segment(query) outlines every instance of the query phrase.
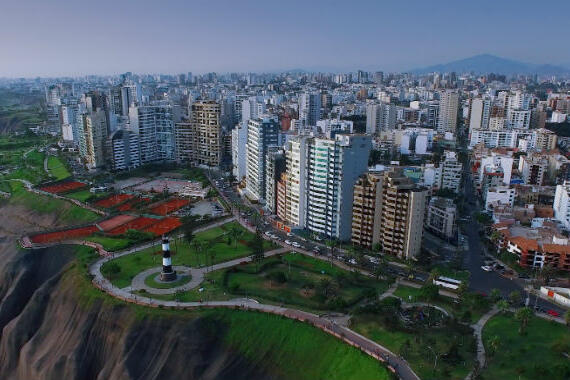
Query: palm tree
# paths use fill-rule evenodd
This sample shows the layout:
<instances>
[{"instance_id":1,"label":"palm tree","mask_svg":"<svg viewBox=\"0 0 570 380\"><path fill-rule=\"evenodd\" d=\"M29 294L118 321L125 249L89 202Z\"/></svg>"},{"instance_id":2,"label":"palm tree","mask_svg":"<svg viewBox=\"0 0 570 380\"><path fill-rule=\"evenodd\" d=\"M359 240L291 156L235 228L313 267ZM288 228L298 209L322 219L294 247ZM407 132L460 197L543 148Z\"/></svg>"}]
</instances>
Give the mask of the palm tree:
<instances>
[{"instance_id":1,"label":"palm tree","mask_svg":"<svg viewBox=\"0 0 570 380\"><path fill-rule=\"evenodd\" d=\"M441 273L439 269L438 268L434 268L430 273L430 275L428 279L428 282L433 283L433 280L438 279L441 275Z\"/></svg>"},{"instance_id":2,"label":"palm tree","mask_svg":"<svg viewBox=\"0 0 570 380\"><path fill-rule=\"evenodd\" d=\"M499 336L495 335L488 339L487 344L488 348L487 352L487 356L489 359L493 357L497 352L500 346L501 342Z\"/></svg>"},{"instance_id":3,"label":"palm tree","mask_svg":"<svg viewBox=\"0 0 570 380\"><path fill-rule=\"evenodd\" d=\"M243 230L240 228L236 226L232 226L230 229L229 228L228 235L233 242L234 244L234 249L237 248L237 242L243 233Z\"/></svg>"},{"instance_id":4,"label":"palm tree","mask_svg":"<svg viewBox=\"0 0 570 380\"><path fill-rule=\"evenodd\" d=\"M519 333L519 334L524 335L530 319L533 314L532 310L531 309L527 307L523 307L523 308L518 309L516 313L515 314L515 318L520 322Z\"/></svg>"},{"instance_id":5,"label":"palm tree","mask_svg":"<svg viewBox=\"0 0 570 380\"><path fill-rule=\"evenodd\" d=\"M505 300L501 300L497 302L497 308L501 311L499 312L504 313L509 309L509 305L507 301Z\"/></svg>"}]
</instances>

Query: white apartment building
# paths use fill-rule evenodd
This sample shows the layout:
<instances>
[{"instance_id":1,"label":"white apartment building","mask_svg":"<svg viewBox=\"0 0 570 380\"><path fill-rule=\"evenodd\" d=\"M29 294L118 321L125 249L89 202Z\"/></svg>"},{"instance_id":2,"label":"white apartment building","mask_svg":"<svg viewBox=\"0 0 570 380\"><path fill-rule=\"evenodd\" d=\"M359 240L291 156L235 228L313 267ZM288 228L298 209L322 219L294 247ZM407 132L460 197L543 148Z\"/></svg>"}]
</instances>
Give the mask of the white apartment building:
<instances>
[{"instance_id":1,"label":"white apartment building","mask_svg":"<svg viewBox=\"0 0 570 380\"><path fill-rule=\"evenodd\" d=\"M266 164L265 159L269 146L278 146L280 126L277 117L268 117L248 119L246 150L246 190L249 198L258 201L264 201L266 189L266 170L265 172Z\"/></svg>"},{"instance_id":2,"label":"white apartment building","mask_svg":"<svg viewBox=\"0 0 570 380\"><path fill-rule=\"evenodd\" d=\"M286 180L287 196L285 202L284 220L293 226L301 228L305 228L307 186L307 166L308 144L309 137L305 136L298 136L290 139L287 143L285 148L286 160Z\"/></svg>"},{"instance_id":3,"label":"white apartment building","mask_svg":"<svg viewBox=\"0 0 570 380\"><path fill-rule=\"evenodd\" d=\"M232 172L238 181L241 181L246 175L246 149L248 130L248 121L243 121L232 130L232 163L233 167Z\"/></svg>"},{"instance_id":4,"label":"white apartment building","mask_svg":"<svg viewBox=\"0 0 570 380\"><path fill-rule=\"evenodd\" d=\"M440 197L431 197L428 208L427 217L425 221L425 227L430 231L444 238L449 239L453 238L455 236L456 224L457 209L452 199Z\"/></svg>"},{"instance_id":5,"label":"white apartment building","mask_svg":"<svg viewBox=\"0 0 570 380\"><path fill-rule=\"evenodd\" d=\"M463 168L461 163L458 161L457 157L456 152L452 151L445 151L442 164L441 185L441 189L448 189L452 190L456 192L459 191L461 184L462 172Z\"/></svg>"},{"instance_id":6,"label":"white apartment building","mask_svg":"<svg viewBox=\"0 0 570 380\"><path fill-rule=\"evenodd\" d=\"M557 185L555 195L553 206L555 218L563 224L566 229L570 229L570 182L566 181L561 185Z\"/></svg>"},{"instance_id":7,"label":"white apartment building","mask_svg":"<svg viewBox=\"0 0 570 380\"><path fill-rule=\"evenodd\" d=\"M490 211L496 206L503 206L507 205L512 207L514 205L514 201L516 193L515 189L507 186L499 186L495 187L489 187L484 195L485 195L485 210Z\"/></svg>"},{"instance_id":8,"label":"white apartment building","mask_svg":"<svg viewBox=\"0 0 570 380\"><path fill-rule=\"evenodd\" d=\"M441 133L449 132L456 133L458 111L459 107L459 94L455 91L448 90L440 94L439 112L438 116L437 131Z\"/></svg>"}]
</instances>

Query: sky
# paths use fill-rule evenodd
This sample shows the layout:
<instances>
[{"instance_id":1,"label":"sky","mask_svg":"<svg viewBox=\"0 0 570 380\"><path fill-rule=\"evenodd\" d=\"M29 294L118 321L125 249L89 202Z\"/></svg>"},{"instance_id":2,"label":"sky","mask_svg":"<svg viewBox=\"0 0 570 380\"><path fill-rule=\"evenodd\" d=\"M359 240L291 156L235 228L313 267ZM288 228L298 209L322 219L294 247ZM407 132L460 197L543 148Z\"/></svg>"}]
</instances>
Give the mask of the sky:
<instances>
[{"instance_id":1,"label":"sky","mask_svg":"<svg viewBox=\"0 0 570 380\"><path fill-rule=\"evenodd\" d=\"M302 0L232 0L90 0L0 0L0 77L71 76L90 74L115 74L129 71L140 73L264 72L299 69L330 71L367 70L402 71L486 53L526 62L570 65L570 51L567 47L568 29L566 17L570 12L570 0L481 0L475 1L453 0L347 0L343 1Z\"/></svg>"}]
</instances>

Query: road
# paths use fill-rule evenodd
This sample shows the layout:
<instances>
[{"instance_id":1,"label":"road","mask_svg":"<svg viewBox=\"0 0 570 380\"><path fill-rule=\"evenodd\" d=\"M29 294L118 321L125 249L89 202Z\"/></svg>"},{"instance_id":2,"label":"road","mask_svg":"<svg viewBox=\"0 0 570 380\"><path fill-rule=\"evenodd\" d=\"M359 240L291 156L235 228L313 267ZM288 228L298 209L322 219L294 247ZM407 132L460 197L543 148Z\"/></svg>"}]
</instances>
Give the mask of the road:
<instances>
[{"instance_id":1,"label":"road","mask_svg":"<svg viewBox=\"0 0 570 380\"><path fill-rule=\"evenodd\" d=\"M508 279L501 276L495 271L487 272L482 269L486 253L486 248L482 243L479 231L483 228L477 221L475 216L480 211L476 201L465 203L465 210L467 215L471 215L472 221L468 228L464 228L463 234L466 235L469 243L469 250L463 255L463 267L470 272L470 289L489 295L492 289L499 289L505 298L511 291L519 291L524 300L527 293L525 289L526 281L519 279ZM554 310L562 314L566 311L559 306L540 298L532 297L530 305L534 307L535 301L537 306L546 309ZM474 192L474 188L472 178L467 164L464 173L464 185L465 193L468 198L475 199Z\"/></svg>"}]
</instances>

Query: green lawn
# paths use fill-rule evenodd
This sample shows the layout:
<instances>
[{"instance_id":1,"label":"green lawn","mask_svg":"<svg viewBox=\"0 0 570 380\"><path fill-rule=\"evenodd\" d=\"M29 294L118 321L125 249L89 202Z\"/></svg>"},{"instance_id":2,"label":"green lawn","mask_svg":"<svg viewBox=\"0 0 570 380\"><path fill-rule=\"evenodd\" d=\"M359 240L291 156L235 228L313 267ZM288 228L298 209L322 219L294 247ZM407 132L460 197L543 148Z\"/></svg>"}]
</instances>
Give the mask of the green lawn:
<instances>
[{"instance_id":1,"label":"green lawn","mask_svg":"<svg viewBox=\"0 0 570 380\"><path fill-rule=\"evenodd\" d=\"M43 162L45 155L35 150L28 154L25 159L23 157L24 151L28 149L24 149L20 151L10 151L6 152L0 151L0 161L11 161L7 162L10 173L1 177L4 179L23 179L35 184L47 179L47 174L44 170L43 166Z\"/></svg>"},{"instance_id":2,"label":"green lawn","mask_svg":"<svg viewBox=\"0 0 570 380\"><path fill-rule=\"evenodd\" d=\"M363 380L372 379L376 380L391 379L392 375L380 363L357 350L322 332L317 331L314 327L295 321L276 316L252 312L218 310L209 312L210 316L227 327L222 338L225 344L233 351L251 361L258 362L261 369L280 378L301 379L351 380Z\"/></svg>"},{"instance_id":3,"label":"green lawn","mask_svg":"<svg viewBox=\"0 0 570 380\"><path fill-rule=\"evenodd\" d=\"M12 196L6 202L23 206L36 212L42 214L53 214L57 216L58 221L70 224L75 224L93 222L101 217L97 214L60 199L56 199L46 196L36 194L27 191L22 183L14 181L10 181Z\"/></svg>"},{"instance_id":4,"label":"green lawn","mask_svg":"<svg viewBox=\"0 0 570 380\"><path fill-rule=\"evenodd\" d=\"M71 176L70 172L67 169L61 160L56 156L48 156L48 170L51 176L55 177L56 181L62 180Z\"/></svg>"},{"instance_id":5,"label":"green lawn","mask_svg":"<svg viewBox=\"0 0 570 380\"><path fill-rule=\"evenodd\" d=\"M84 190L81 190L76 192L68 193L65 196L69 198L77 200L83 202L87 201L90 198L94 196L93 192L92 194L88 189Z\"/></svg>"},{"instance_id":6,"label":"green lawn","mask_svg":"<svg viewBox=\"0 0 570 380\"><path fill-rule=\"evenodd\" d=\"M189 244L183 240L177 239L171 242L171 250L173 254L173 265L182 265L192 267L199 267L218 263L241 257L249 256L252 252L248 244L254 237L252 233L246 230L236 222L230 222L218 227L212 228L195 234L195 240L205 245L197 251L193 244ZM155 246L130 255L124 256L112 261L120 266L121 272L111 280L113 284L122 288L130 285L132 278L142 271L152 267L160 265L161 260L159 243ZM237 243L228 242L227 232L233 226L242 230L242 235ZM264 250L269 250L275 247L270 242L264 241ZM106 274L106 264L102 268L102 273Z\"/></svg>"},{"instance_id":7,"label":"green lawn","mask_svg":"<svg viewBox=\"0 0 570 380\"><path fill-rule=\"evenodd\" d=\"M361 334L387 347L392 351L405 357L412 367L422 380L451 379L456 380L463 379L472 369L474 357L474 339L471 329L466 326L449 321L444 327L408 327L398 320L397 312L393 314L386 311L381 311L374 313L370 312L356 315L351 319L351 328ZM438 358L438 363L434 370L435 353Z\"/></svg>"},{"instance_id":8,"label":"green lawn","mask_svg":"<svg viewBox=\"0 0 570 380\"><path fill-rule=\"evenodd\" d=\"M118 237L99 236L89 236L86 240L101 244L105 250L112 252L121 250L126 248L134 243L132 240L126 238Z\"/></svg>"},{"instance_id":9,"label":"green lawn","mask_svg":"<svg viewBox=\"0 0 570 380\"><path fill-rule=\"evenodd\" d=\"M160 274L154 273L150 275L145 279L145 284L150 287L160 289L168 289L180 286L186 284L190 282L192 277L189 275L179 276L176 280L169 282L159 282L154 279Z\"/></svg>"},{"instance_id":10,"label":"green lawn","mask_svg":"<svg viewBox=\"0 0 570 380\"><path fill-rule=\"evenodd\" d=\"M514 319L513 314L509 313L503 315L498 315L489 320L483 330L483 341L488 351L488 342L491 337L497 336L500 343L496 355L491 358L487 368L483 372L484 379L519 380L547 379L552 380L564 380L570 378L570 361L563 353L570 354L570 330L566 326L536 317L531 318L525 335L518 334L519 322Z\"/></svg>"}]
</instances>

